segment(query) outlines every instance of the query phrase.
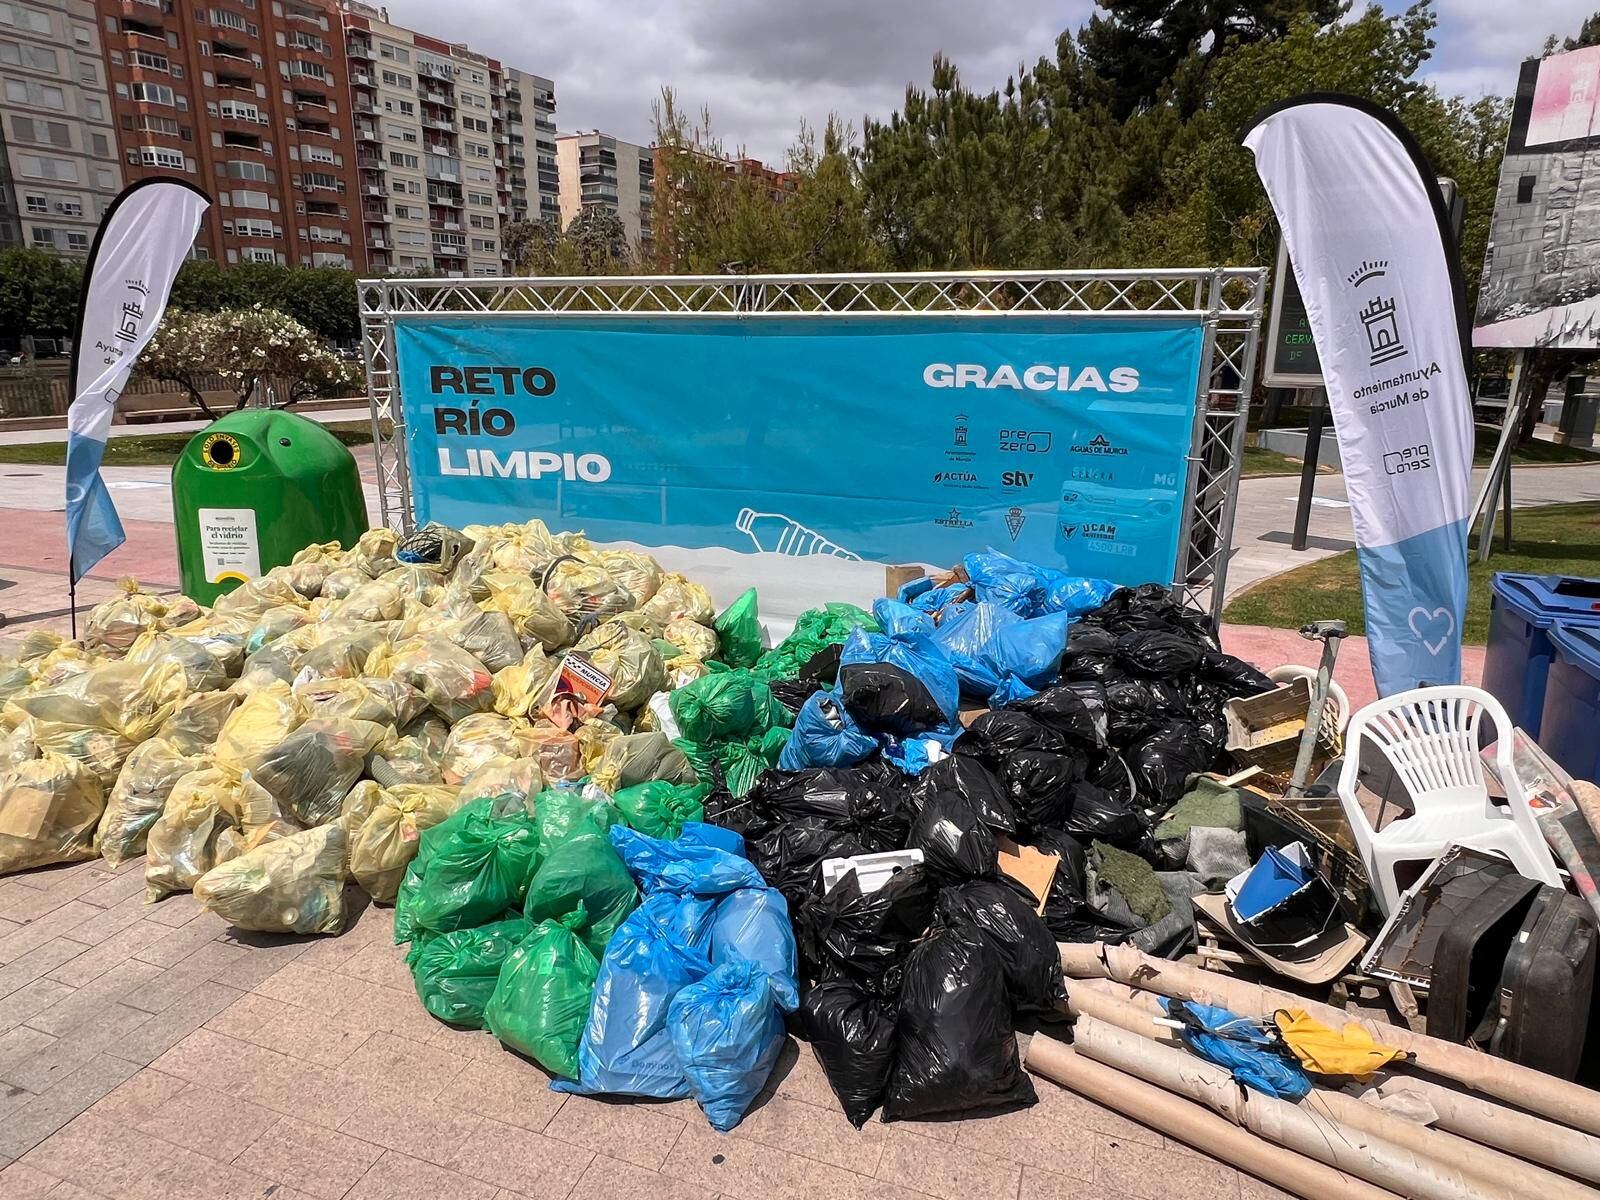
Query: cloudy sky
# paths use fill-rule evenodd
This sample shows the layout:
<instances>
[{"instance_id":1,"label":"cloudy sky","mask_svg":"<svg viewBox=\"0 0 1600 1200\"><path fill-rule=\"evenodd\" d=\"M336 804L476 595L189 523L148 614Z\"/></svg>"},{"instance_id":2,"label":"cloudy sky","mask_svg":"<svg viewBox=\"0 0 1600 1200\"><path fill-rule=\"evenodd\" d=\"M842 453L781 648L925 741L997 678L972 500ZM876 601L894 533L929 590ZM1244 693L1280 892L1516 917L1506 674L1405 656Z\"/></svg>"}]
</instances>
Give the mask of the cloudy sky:
<instances>
[{"instance_id":1,"label":"cloudy sky","mask_svg":"<svg viewBox=\"0 0 1600 1200\"><path fill-rule=\"evenodd\" d=\"M442 38L462 40L502 61L555 79L561 132L597 128L627 140L650 141L652 100L670 83L692 111L709 104L715 129L730 148L743 143L754 156L779 164L802 118L818 125L833 111L859 126L864 112L883 117L897 107L908 80L925 85L934 53L949 54L971 86L995 87L1020 63L1050 52L1060 30L1081 26L1093 8L1092 0L1007 0L983 5L970 0L604 0L387 0L391 20ZM1548 33L1572 34L1600 0L1435 0L1440 19L1429 75L1445 90L1475 96L1487 91L1510 94L1521 57L1537 52ZM1384 8L1399 12L1405 0L1385 0Z\"/></svg>"}]
</instances>

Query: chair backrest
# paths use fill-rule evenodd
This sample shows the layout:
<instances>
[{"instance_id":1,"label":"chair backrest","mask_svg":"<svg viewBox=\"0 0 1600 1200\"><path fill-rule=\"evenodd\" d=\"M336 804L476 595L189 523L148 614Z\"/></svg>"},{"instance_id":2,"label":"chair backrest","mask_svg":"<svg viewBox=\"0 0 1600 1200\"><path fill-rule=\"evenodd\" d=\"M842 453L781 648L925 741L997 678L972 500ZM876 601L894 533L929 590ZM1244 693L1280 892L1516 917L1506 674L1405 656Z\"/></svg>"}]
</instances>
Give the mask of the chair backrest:
<instances>
[{"instance_id":1,"label":"chair backrest","mask_svg":"<svg viewBox=\"0 0 1600 1200\"><path fill-rule=\"evenodd\" d=\"M1414 689L1368 705L1353 716L1346 737L1347 752L1357 752L1362 738L1380 747L1419 808L1427 797L1448 793L1477 792L1484 790L1484 772L1479 754L1481 725L1486 718L1491 724L1493 740L1500 740L1512 730L1509 718L1496 699L1483 690L1463 685Z\"/></svg>"}]
</instances>

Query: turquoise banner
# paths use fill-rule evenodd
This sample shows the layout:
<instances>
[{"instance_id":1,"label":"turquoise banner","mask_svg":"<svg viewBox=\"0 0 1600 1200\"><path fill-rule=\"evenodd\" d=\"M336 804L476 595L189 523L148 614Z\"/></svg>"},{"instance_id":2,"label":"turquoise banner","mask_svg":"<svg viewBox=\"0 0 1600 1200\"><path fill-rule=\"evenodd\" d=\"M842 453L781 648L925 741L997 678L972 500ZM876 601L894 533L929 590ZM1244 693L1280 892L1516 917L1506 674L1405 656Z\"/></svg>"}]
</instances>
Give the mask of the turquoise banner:
<instances>
[{"instance_id":1,"label":"turquoise banner","mask_svg":"<svg viewBox=\"0 0 1600 1200\"><path fill-rule=\"evenodd\" d=\"M1068 316L567 317L510 314L478 318L403 318L396 323L396 350L416 519L456 526L541 518L554 527L583 529L594 540L902 563L948 564L982 546L1119 582L1172 581L1177 558L1203 342L1199 319Z\"/></svg>"}]
</instances>

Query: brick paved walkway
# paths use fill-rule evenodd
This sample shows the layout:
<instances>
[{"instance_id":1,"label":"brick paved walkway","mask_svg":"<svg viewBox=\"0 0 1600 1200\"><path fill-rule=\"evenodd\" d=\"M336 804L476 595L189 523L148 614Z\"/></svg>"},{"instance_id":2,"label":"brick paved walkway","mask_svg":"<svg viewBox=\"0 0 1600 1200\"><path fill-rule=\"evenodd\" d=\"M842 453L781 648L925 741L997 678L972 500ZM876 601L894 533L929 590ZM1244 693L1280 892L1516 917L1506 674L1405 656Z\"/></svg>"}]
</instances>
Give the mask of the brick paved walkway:
<instances>
[{"instance_id":1,"label":"brick paved walkway","mask_svg":"<svg viewBox=\"0 0 1600 1200\"><path fill-rule=\"evenodd\" d=\"M1038 1107L989 1119L869 1126L857 1133L845 1121L808 1046L792 1043L759 1104L732 1135L715 1134L692 1103L611 1103L550 1093L542 1070L503 1050L489 1034L454 1031L429 1018L414 995L387 909L367 906L340 938L292 938L236 932L185 894L146 906L141 859L113 874L96 860L0 878L0 1200L48 1196L55 1200L516 1200L640 1200L934 1198L941 1200L1267 1200L1282 1193L1040 1080Z\"/></svg>"}]
</instances>

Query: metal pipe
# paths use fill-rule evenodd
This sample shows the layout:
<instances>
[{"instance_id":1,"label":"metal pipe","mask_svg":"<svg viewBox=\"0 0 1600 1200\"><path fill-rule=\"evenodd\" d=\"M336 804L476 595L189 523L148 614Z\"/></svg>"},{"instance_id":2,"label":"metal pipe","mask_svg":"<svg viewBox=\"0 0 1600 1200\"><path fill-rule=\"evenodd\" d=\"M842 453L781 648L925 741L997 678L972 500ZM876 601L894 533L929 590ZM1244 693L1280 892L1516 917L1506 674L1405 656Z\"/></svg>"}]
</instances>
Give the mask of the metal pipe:
<instances>
[{"instance_id":1,"label":"metal pipe","mask_svg":"<svg viewBox=\"0 0 1600 1200\"><path fill-rule=\"evenodd\" d=\"M1174 997L1218 1005L1244 1016L1265 1016L1283 1008L1298 1008L1335 1029L1351 1022L1362 1027L1376 1040L1411 1053L1416 1067L1588 1133L1600 1133L1600 1094L1530 1068L1381 1022L1353 1019L1350 1014L1291 993L1143 954L1135 948L1098 943L1059 945L1064 973L1071 979L1104 978Z\"/></svg>"}]
</instances>

